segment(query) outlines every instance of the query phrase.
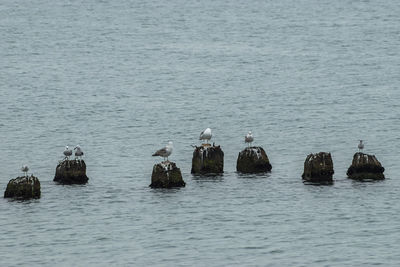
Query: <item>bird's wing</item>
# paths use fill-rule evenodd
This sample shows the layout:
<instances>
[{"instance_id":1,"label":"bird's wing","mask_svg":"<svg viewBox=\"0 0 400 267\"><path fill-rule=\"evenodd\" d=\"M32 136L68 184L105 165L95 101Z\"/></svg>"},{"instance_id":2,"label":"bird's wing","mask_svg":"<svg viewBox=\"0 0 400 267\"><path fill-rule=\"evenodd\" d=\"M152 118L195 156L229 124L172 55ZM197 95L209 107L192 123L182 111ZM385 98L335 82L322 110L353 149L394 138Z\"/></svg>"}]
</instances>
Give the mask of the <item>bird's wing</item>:
<instances>
[{"instance_id":1,"label":"bird's wing","mask_svg":"<svg viewBox=\"0 0 400 267\"><path fill-rule=\"evenodd\" d=\"M158 150L151 156L161 156L166 153L167 153L167 151L165 147L163 148Z\"/></svg>"},{"instance_id":2,"label":"bird's wing","mask_svg":"<svg viewBox=\"0 0 400 267\"><path fill-rule=\"evenodd\" d=\"M201 139L201 138L204 133L204 132L203 130L200 134L199 139Z\"/></svg>"}]
</instances>

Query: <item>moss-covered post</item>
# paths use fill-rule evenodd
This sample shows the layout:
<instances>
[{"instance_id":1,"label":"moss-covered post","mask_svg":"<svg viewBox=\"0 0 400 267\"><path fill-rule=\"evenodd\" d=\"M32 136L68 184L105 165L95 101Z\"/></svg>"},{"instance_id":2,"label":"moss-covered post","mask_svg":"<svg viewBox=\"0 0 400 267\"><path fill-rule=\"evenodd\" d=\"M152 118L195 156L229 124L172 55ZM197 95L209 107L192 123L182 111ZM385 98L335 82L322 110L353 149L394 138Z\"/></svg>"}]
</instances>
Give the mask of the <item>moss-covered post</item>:
<instances>
[{"instance_id":1,"label":"moss-covered post","mask_svg":"<svg viewBox=\"0 0 400 267\"><path fill-rule=\"evenodd\" d=\"M57 165L56 170L55 176L53 181L57 182L61 184L85 184L87 183L89 178L86 175L86 165L84 161L85 160L63 160Z\"/></svg>"},{"instance_id":2,"label":"moss-covered post","mask_svg":"<svg viewBox=\"0 0 400 267\"><path fill-rule=\"evenodd\" d=\"M196 174L211 174L209 173L218 174L223 173L224 161L224 154L220 146L204 144L198 147L196 145L194 152L193 151L192 166L191 173Z\"/></svg>"},{"instance_id":3,"label":"moss-covered post","mask_svg":"<svg viewBox=\"0 0 400 267\"><path fill-rule=\"evenodd\" d=\"M243 151L239 152L236 168L238 172L247 173L256 173L267 172L271 171L272 167L266 154L266 153L262 147L246 147Z\"/></svg>"},{"instance_id":4,"label":"moss-covered post","mask_svg":"<svg viewBox=\"0 0 400 267\"><path fill-rule=\"evenodd\" d=\"M35 199L40 198L41 194L41 192L40 183L38 178L32 175L31 176L27 176L19 177L10 180L7 186L6 190L4 194L4 198L24 199Z\"/></svg>"},{"instance_id":5,"label":"moss-covered post","mask_svg":"<svg viewBox=\"0 0 400 267\"><path fill-rule=\"evenodd\" d=\"M333 183L333 177L334 171L332 158L330 153L322 152L315 154L309 154L306 159L304 165L304 172L302 176L303 180L310 182L317 183Z\"/></svg>"},{"instance_id":6,"label":"moss-covered post","mask_svg":"<svg viewBox=\"0 0 400 267\"><path fill-rule=\"evenodd\" d=\"M358 180L382 180L386 178L383 173L385 169L382 166L380 162L376 159L375 155L371 155L365 154L361 152L354 153L352 164L348 169L347 174L348 178Z\"/></svg>"},{"instance_id":7,"label":"moss-covered post","mask_svg":"<svg viewBox=\"0 0 400 267\"><path fill-rule=\"evenodd\" d=\"M166 161L162 162L154 165L151 179L151 183L149 186L153 188L166 188L181 187L185 187L185 183L183 180L181 172L174 162Z\"/></svg>"}]
</instances>

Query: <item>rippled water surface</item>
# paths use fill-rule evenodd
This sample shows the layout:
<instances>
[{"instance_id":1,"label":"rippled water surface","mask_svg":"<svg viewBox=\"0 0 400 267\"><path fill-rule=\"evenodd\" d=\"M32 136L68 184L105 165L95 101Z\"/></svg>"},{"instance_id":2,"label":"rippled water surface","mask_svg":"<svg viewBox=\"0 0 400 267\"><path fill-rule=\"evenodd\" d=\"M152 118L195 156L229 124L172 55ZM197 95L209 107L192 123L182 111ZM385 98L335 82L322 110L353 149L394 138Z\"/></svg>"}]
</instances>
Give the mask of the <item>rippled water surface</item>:
<instances>
[{"instance_id":1,"label":"rippled water surface","mask_svg":"<svg viewBox=\"0 0 400 267\"><path fill-rule=\"evenodd\" d=\"M400 5L398 1L209 1L48 1L1 0L0 5L0 124L1 150L0 181L3 191L9 179L19 176L21 164L28 164L42 184L42 199L24 202L0 200L0 266L130 266L400 266L400 206L399 202L400 98ZM193 144L198 144L198 135L206 126L213 129L213 139L225 151L225 173L221 176L194 177L190 173ZM187 185L183 189L155 190L149 188L152 166L161 160L150 155L169 140L174 141L175 149L170 159L180 167ZM55 168L65 146L80 144L85 152L89 182L86 186L61 186L53 182ZM358 139L366 139L366 152L375 154L386 169L386 181L364 184L348 180L345 174L356 148ZM244 146L244 135L249 130L253 131L256 144L264 147L272 163L272 173L264 175L240 175L235 172L237 154ZM334 184L330 186L305 186L300 179L306 154L320 151L332 152L335 167Z\"/></svg>"}]
</instances>

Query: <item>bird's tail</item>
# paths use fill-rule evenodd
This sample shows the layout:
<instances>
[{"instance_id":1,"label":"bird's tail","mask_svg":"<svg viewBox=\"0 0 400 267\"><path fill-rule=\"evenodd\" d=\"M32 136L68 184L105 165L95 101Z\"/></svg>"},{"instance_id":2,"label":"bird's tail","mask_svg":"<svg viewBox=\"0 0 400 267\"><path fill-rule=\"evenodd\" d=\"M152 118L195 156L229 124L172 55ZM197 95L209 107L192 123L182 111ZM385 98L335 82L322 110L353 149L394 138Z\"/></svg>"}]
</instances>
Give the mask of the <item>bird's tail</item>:
<instances>
[{"instance_id":1,"label":"bird's tail","mask_svg":"<svg viewBox=\"0 0 400 267\"><path fill-rule=\"evenodd\" d=\"M152 154L152 156L159 156L157 155L159 154L156 153Z\"/></svg>"}]
</instances>

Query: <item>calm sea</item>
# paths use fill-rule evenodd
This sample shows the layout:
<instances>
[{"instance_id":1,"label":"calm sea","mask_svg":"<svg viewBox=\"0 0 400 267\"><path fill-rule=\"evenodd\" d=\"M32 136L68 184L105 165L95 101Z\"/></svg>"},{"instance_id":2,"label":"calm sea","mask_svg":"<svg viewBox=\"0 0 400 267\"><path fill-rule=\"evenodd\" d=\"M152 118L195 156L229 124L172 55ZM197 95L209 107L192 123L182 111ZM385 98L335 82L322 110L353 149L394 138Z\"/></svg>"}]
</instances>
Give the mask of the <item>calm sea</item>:
<instances>
[{"instance_id":1,"label":"calm sea","mask_svg":"<svg viewBox=\"0 0 400 267\"><path fill-rule=\"evenodd\" d=\"M23 202L0 199L0 266L373 266L400 266L400 164L399 160L400 140L400 1L320 1L316 0L250 1L173 0L169 1L99 1L1 0L0 5L0 182L2 195L9 180L19 175L21 164L28 164L32 173L41 180L42 199ZM207 127L213 128L213 142L222 146L225 153L225 172L222 176L194 177L190 173L193 144L199 144L198 135ZM150 155L170 140L174 141L175 149L170 159L181 168L186 188L170 190L153 190L148 187L153 165L161 160ZM65 145L73 146L77 144L84 150L89 184L82 186L60 186L52 181ZM365 139L365 152L376 155L386 169L386 181L372 183L355 182L346 178L346 172L357 149L358 139ZM244 136L248 130L254 131L255 143L266 150L273 167L272 173L263 175L239 175L234 171L238 152L245 147ZM321 151L332 152L335 171L333 186L312 186L301 183L303 164L307 154Z\"/></svg>"}]
</instances>

